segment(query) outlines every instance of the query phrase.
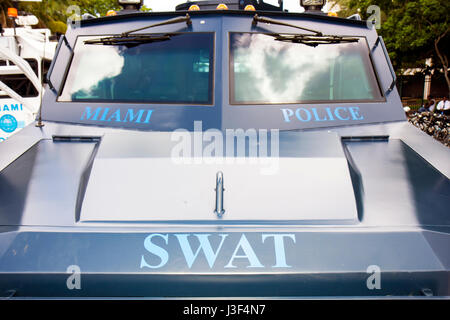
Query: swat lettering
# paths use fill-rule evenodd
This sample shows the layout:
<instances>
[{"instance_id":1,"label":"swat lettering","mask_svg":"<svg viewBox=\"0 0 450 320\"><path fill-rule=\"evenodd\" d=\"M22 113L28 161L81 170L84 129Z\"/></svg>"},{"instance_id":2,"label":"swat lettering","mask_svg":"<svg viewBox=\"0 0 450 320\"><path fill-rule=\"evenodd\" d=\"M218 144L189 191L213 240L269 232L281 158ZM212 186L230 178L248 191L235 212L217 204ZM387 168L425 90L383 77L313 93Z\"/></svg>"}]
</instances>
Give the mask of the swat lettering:
<instances>
[{"instance_id":1,"label":"swat lettering","mask_svg":"<svg viewBox=\"0 0 450 320\"><path fill-rule=\"evenodd\" d=\"M209 268L213 269L218 256L225 253L222 249L227 240L229 234L218 234L213 236L220 238L219 244L213 249L210 240L211 234L150 234L144 241L144 247L148 252L157 257L159 263L155 264L150 264L144 255L141 256L140 268L158 269L163 267L169 262L170 256L173 252L169 252L161 246L154 243L157 238L160 238L159 242L168 245L170 241L177 241L189 269L191 269L202 250ZM261 243L265 245L268 244L268 249L267 253L273 254L273 264L269 267L276 268L291 268L287 261L285 246L286 239L290 239L292 244L296 242L295 234L261 234ZM235 264L236 260L242 259L246 260L246 268L263 268L267 267L263 265L245 234L242 234L231 255L227 249L228 255L226 258L227 264L220 266L226 269L238 268ZM191 243L190 239L197 238L198 246L195 250ZM274 250L270 252L270 241Z\"/></svg>"}]
</instances>

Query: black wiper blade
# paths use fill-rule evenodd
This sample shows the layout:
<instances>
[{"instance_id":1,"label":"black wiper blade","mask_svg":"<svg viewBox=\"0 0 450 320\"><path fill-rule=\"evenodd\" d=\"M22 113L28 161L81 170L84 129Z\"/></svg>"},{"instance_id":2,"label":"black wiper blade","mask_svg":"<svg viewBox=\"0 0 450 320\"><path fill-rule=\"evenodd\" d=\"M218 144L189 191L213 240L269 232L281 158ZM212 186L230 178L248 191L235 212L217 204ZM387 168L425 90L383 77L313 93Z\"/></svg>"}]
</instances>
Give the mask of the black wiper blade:
<instances>
[{"instance_id":1,"label":"black wiper blade","mask_svg":"<svg viewBox=\"0 0 450 320\"><path fill-rule=\"evenodd\" d=\"M314 35L306 34L296 34L292 35L282 34L275 33L270 35L275 37L275 40L287 42L298 43L304 44L310 46L315 47L321 44L326 44L347 43L356 42L360 40L355 37L340 36L334 35L325 35L321 32L316 30L306 28L276 20L264 17L260 17L256 13L252 21L254 26L259 22L270 24L280 25L295 28L314 33Z\"/></svg>"},{"instance_id":2,"label":"black wiper blade","mask_svg":"<svg viewBox=\"0 0 450 320\"><path fill-rule=\"evenodd\" d=\"M186 22L187 26L193 25L190 17L189 14L185 14L187 15L183 17L179 17L172 19L171 19L158 23L154 24L144 27L127 31L123 33L122 32L122 36L127 36L131 34L132 33L140 31L154 27L173 24L184 22Z\"/></svg>"},{"instance_id":3,"label":"black wiper blade","mask_svg":"<svg viewBox=\"0 0 450 320\"><path fill-rule=\"evenodd\" d=\"M281 21L268 18L264 17L261 17L256 14L255 15L253 19L253 23L252 23L255 27L258 22L260 22L270 24L272 24L286 26L303 30L311 32L318 36L322 36L322 32L315 30L302 27L291 24L286 23Z\"/></svg>"},{"instance_id":4,"label":"black wiper blade","mask_svg":"<svg viewBox=\"0 0 450 320\"><path fill-rule=\"evenodd\" d=\"M156 35L146 34L141 34L135 35L131 33L133 33L154 27L185 22L188 26L192 24L189 14L183 17L179 17L161 22L137 29L126 31L119 35L115 36L107 37L103 37L98 39L88 40L83 43L88 44L115 45L124 45L128 47L132 47L137 46L144 43L149 43L161 41L165 41L170 40L170 37L175 34Z\"/></svg>"},{"instance_id":5,"label":"black wiper blade","mask_svg":"<svg viewBox=\"0 0 450 320\"><path fill-rule=\"evenodd\" d=\"M328 44L349 43L358 42L360 38L354 37L343 36L331 35L319 35L297 34L290 35L280 34L271 34L276 40L285 42L298 43L310 46L315 47L322 44Z\"/></svg>"},{"instance_id":6,"label":"black wiper blade","mask_svg":"<svg viewBox=\"0 0 450 320\"><path fill-rule=\"evenodd\" d=\"M143 34L138 35L124 36L121 35L108 37L104 37L96 39L83 41L85 44L89 44L114 45L123 45L129 47L137 46L141 44L148 43L164 41L170 40L173 34L156 35Z\"/></svg>"},{"instance_id":7,"label":"black wiper blade","mask_svg":"<svg viewBox=\"0 0 450 320\"><path fill-rule=\"evenodd\" d=\"M295 28L314 33L314 35L306 34L297 34L291 35L274 33L268 35L274 36L275 40L287 42L298 43L304 44L310 46L315 47L321 44L326 44L347 43L356 42L360 40L355 37L340 36L334 35L323 35L323 33L319 31L302 27L295 25L287 23L281 21L259 16L256 13L252 21L254 26L259 22L270 24L280 25Z\"/></svg>"}]
</instances>

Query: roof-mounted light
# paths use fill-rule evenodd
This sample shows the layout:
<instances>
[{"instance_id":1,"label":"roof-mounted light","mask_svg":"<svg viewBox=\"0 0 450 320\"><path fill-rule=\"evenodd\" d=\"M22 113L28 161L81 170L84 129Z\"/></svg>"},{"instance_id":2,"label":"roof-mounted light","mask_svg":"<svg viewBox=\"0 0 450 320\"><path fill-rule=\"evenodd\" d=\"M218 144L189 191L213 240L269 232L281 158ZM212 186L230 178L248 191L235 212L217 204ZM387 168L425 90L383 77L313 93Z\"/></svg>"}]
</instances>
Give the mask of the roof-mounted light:
<instances>
[{"instance_id":1,"label":"roof-mounted light","mask_svg":"<svg viewBox=\"0 0 450 320\"><path fill-rule=\"evenodd\" d=\"M246 11L256 11L255 7L252 5L246 5L244 9Z\"/></svg>"},{"instance_id":2,"label":"roof-mounted light","mask_svg":"<svg viewBox=\"0 0 450 320\"><path fill-rule=\"evenodd\" d=\"M300 5L305 8L305 10L306 12L311 11L320 11L323 7L325 4L326 0L300 0Z\"/></svg>"},{"instance_id":3,"label":"roof-mounted light","mask_svg":"<svg viewBox=\"0 0 450 320\"><path fill-rule=\"evenodd\" d=\"M124 8L126 10L140 10L143 4L143 0L118 0L118 4Z\"/></svg>"},{"instance_id":4,"label":"roof-mounted light","mask_svg":"<svg viewBox=\"0 0 450 320\"><path fill-rule=\"evenodd\" d=\"M335 12L331 12L331 11L326 14L329 16L334 17L338 17L338 14Z\"/></svg>"},{"instance_id":5,"label":"roof-mounted light","mask_svg":"<svg viewBox=\"0 0 450 320\"><path fill-rule=\"evenodd\" d=\"M116 16L117 14L118 13L114 10L109 10L106 14L106 16Z\"/></svg>"},{"instance_id":6,"label":"roof-mounted light","mask_svg":"<svg viewBox=\"0 0 450 320\"><path fill-rule=\"evenodd\" d=\"M228 10L228 6L226 4L223 3L219 4L216 8L216 10Z\"/></svg>"},{"instance_id":7,"label":"roof-mounted light","mask_svg":"<svg viewBox=\"0 0 450 320\"><path fill-rule=\"evenodd\" d=\"M200 7L196 4L194 4L190 6L188 10L191 11L199 11L200 9Z\"/></svg>"}]
</instances>

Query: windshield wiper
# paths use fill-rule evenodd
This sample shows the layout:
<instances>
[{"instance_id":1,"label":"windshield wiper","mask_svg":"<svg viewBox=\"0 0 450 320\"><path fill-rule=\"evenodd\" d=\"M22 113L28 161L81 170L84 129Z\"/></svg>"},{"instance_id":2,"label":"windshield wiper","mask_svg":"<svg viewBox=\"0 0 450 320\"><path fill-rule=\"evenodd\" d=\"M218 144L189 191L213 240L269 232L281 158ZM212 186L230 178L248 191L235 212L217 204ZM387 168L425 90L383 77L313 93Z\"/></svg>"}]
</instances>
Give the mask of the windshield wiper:
<instances>
[{"instance_id":1,"label":"windshield wiper","mask_svg":"<svg viewBox=\"0 0 450 320\"><path fill-rule=\"evenodd\" d=\"M255 27L258 22L260 22L270 24L272 24L286 26L303 30L311 32L316 34L316 36L320 36L323 34L319 31L318 31L311 29L305 28L290 24L280 21L268 18L258 16L256 13L253 19L253 23L252 23Z\"/></svg>"},{"instance_id":2,"label":"windshield wiper","mask_svg":"<svg viewBox=\"0 0 450 320\"><path fill-rule=\"evenodd\" d=\"M355 37L342 36L332 35L324 35L319 31L298 26L290 24L280 21L268 18L258 16L256 13L252 21L254 26L259 22L278 25L286 26L303 30L308 31L314 33L314 35L306 34L294 34L294 35L274 33L268 35L274 36L275 40L287 42L298 43L304 44L310 46L315 47L321 44L326 44L347 43L356 42L360 40Z\"/></svg>"},{"instance_id":3,"label":"windshield wiper","mask_svg":"<svg viewBox=\"0 0 450 320\"><path fill-rule=\"evenodd\" d=\"M186 16L167 20L159 23L154 24L144 27L132 30L122 33L122 36L127 36L131 34L132 33L140 31L154 27L173 24L184 22L189 26L192 24L191 18L190 18L189 14L186 14Z\"/></svg>"},{"instance_id":4,"label":"windshield wiper","mask_svg":"<svg viewBox=\"0 0 450 320\"><path fill-rule=\"evenodd\" d=\"M188 26L192 24L191 17L187 14L183 17L179 17L161 22L137 29L127 31L122 33L123 34L108 37L104 37L96 39L83 41L86 44L117 45L124 45L128 47L132 47L137 46L144 43L148 43L171 40L169 39L176 34L153 35L151 34L131 34L133 33L154 27L185 22Z\"/></svg>"},{"instance_id":5,"label":"windshield wiper","mask_svg":"<svg viewBox=\"0 0 450 320\"><path fill-rule=\"evenodd\" d=\"M295 43L300 43L308 46L315 47L322 44L328 44L349 43L358 42L360 38L343 36L329 35L319 35L321 36L302 34L296 34L290 35L286 34L269 34L279 41Z\"/></svg>"},{"instance_id":6,"label":"windshield wiper","mask_svg":"<svg viewBox=\"0 0 450 320\"><path fill-rule=\"evenodd\" d=\"M170 40L173 34L158 35L140 34L141 35L122 36L118 36L106 37L90 40L83 41L86 44L90 44L113 45L123 45L128 47L132 47L137 46L141 44L148 43L164 41Z\"/></svg>"}]
</instances>

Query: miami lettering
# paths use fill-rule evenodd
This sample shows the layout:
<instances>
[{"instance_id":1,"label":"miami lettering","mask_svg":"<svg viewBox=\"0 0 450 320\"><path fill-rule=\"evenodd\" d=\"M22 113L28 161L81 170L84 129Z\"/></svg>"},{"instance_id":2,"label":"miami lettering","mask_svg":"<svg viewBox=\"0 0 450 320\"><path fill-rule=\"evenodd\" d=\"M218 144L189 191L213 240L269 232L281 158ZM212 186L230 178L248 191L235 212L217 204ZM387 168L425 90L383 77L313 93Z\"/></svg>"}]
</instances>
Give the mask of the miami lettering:
<instances>
[{"instance_id":1,"label":"miami lettering","mask_svg":"<svg viewBox=\"0 0 450 320\"><path fill-rule=\"evenodd\" d=\"M97 121L101 122L124 123L131 123L146 124L150 123L151 117L154 110L144 109L137 109L139 110L131 109L123 110L119 108L115 109L99 107L93 109L90 107L86 107L82 115L80 120L85 121Z\"/></svg>"},{"instance_id":2,"label":"miami lettering","mask_svg":"<svg viewBox=\"0 0 450 320\"><path fill-rule=\"evenodd\" d=\"M8 112L19 111L23 111L23 105L21 104L11 104L9 105L5 104L3 105L4 106L0 105L0 112Z\"/></svg>"}]
</instances>

